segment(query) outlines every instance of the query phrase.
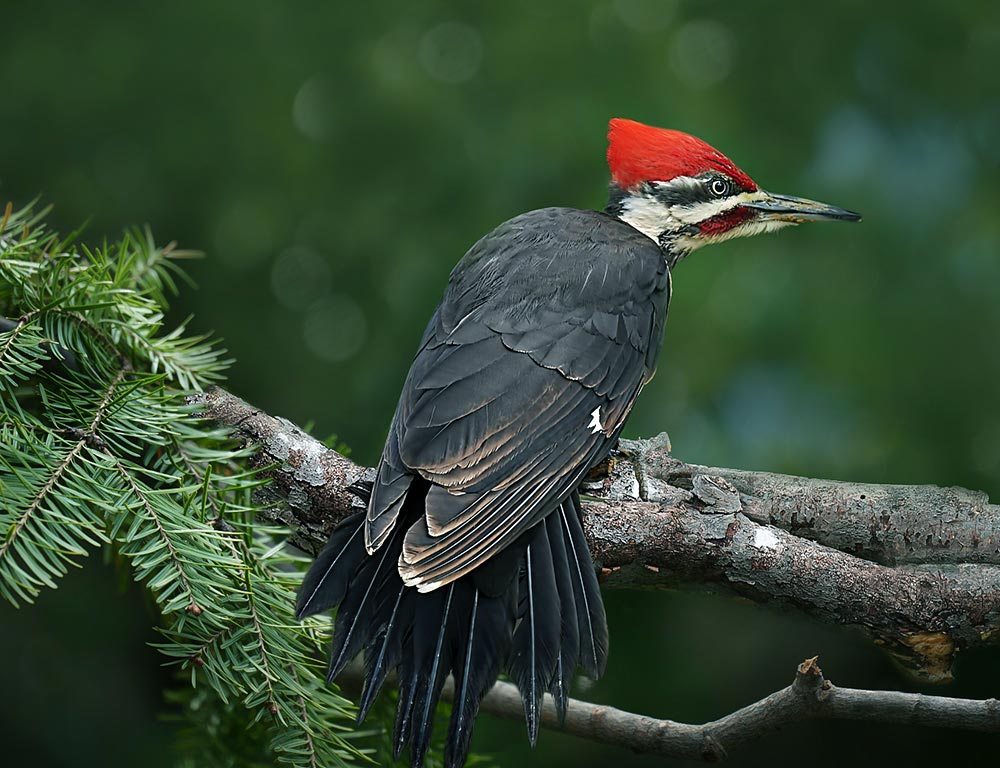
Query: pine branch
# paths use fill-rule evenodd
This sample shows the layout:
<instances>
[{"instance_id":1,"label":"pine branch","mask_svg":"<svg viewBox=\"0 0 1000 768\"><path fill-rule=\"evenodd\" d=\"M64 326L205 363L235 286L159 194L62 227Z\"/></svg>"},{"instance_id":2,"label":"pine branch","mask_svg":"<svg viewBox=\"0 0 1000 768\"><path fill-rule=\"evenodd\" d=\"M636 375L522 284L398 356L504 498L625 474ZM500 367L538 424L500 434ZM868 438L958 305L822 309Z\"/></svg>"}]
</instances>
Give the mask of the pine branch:
<instances>
[{"instance_id":1,"label":"pine branch","mask_svg":"<svg viewBox=\"0 0 1000 768\"><path fill-rule=\"evenodd\" d=\"M264 633L254 594L254 585L251 575L254 564L252 554L235 537L227 536L226 543L234 557L243 562L242 577L242 587L246 595L248 612L253 630L251 634L259 652L262 665L262 680L266 694L265 705L268 711L278 719L283 721L283 716L276 697L273 684L277 676L272 669L272 662L268 645Z\"/></svg>"},{"instance_id":2,"label":"pine branch","mask_svg":"<svg viewBox=\"0 0 1000 768\"><path fill-rule=\"evenodd\" d=\"M86 427L70 432L77 438L58 460L53 459L59 452L50 445L31 445L22 429L20 436L25 445L19 456L27 461L19 467L7 456L0 456L0 463L12 472L13 477L4 495L9 502L13 521L8 527L0 547L0 593L15 602L17 597L29 601L39 586L54 586L52 578L64 574L70 557L82 554L81 546L65 535L46 539L46 529L56 522L76 529L76 535L83 543L91 545L105 539L100 532L99 518L87 508L52 500L53 491L63 483L72 482L70 471L97 437L101 424L107 416L116 390L128 372L122 367L109 382ZM38 468L39 485L30 474L31 468ZM48 457L42 453L43 449L53 450ZM18 446L10 444L11 456Z\"/></svg>"},{"instance_id":3,"label":"pine branch","mask_svg":"<svg viewBox=\"0 0 1000 768\"><path fill-rule=\"evenodd\" d=\"M215 343L179 329L163 330L163 310L180 274L172 261L190 255L169 248L157 250L148 234L126 236L120 243L91 250L51 234L30 210L13 213L9 207L0 224L0 326L0 596L15 604L31 602L42 588L54 588L70 566L95 546L108 543L130 564L133 577L150 591L161 613L162 652L213 693L188 696L188 715L215 762L233 764L224 754L255 756L243 764L350 765L363 757L354 742L350 704L326 684L318 660L322 640L315 623L299 624L292 617L293 595L306 563L281 546L283 532L254 524L256 509L250 495L264 480L245 466L247 452L233 445L226 431L193 417L183 397L217 379L227 363ZM246 713L264 726L247 734Z\"/></svg>"},{"instance_id":4,"label":"pine branch","mask_svg":"<svg viewBox=\"0 0 1000 768\"><path fill-rule=\"evenodd\" d=\"M186 609L197 616L204 610L198 603L191 582L186 573L186 568L174 543L158 513L151 502L148 494L140 488L133 477L125 468L121 461L115 460L114 467L131 494L142 507L153 524L160 540L169 553L169 561L183 593L183 599L187 604Z\"/></svg>"}]
</instances>

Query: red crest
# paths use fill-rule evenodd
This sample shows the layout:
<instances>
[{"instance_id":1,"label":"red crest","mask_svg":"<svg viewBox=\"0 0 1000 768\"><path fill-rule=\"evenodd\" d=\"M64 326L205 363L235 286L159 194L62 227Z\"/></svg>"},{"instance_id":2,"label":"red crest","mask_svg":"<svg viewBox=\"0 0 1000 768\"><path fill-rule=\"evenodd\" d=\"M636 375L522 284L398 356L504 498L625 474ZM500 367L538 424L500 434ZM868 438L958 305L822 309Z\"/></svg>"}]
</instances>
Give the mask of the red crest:
<instances>
[{"instance_id":1,"label":"red crest","mask_svg":"<svg viewBox=\"0 0 1000 768\"><path fill-rule=\"evenodd\" d=\"M607 158L613 181L624 190L645 181L667 181L680 176L693 176L710 171L721 171L729 176L746 191L754 191L758 188L754 181L723 154L698 138L679 131L654 127L630 120L615 117L609 124Z\"/></svg>"}]
</instances>

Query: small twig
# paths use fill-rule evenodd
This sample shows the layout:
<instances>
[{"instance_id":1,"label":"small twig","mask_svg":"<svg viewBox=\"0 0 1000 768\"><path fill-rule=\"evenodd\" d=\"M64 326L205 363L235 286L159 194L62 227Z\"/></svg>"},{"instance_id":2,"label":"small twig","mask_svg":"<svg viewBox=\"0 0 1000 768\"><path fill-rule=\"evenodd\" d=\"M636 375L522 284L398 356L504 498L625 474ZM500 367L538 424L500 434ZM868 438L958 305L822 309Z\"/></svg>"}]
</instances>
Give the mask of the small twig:
<instances>
[{"instance_id":1,"label":"small twig","mask_svg":"<svg viewBox=\"0 0 1000 768\"><path fill-rule=\"evenodd\" d=\"M719 719L703 724L689 724L657 719L575 699L570 700L565 723L560 723L551 697L546 694L542 718L543 727L600 743L614 745L640 753L669 758L715 762L725 759L734 749L791 723L809 720L863 720L874 723L898 723L921 727L937 727L986 732L1000 732L1000 703L996 699L970 700L910 693L839 688L825 679L815 657L800 664L791 685ZM498 681L484 699L481 710L492 715L517 721L523 720L523 704L515 685ZM346 688L360 689L362 681L360 667L349 667L340 677ZM454 691L450 679L442 692L442 698L451 701Z\"/></svg>"}]
</instances>

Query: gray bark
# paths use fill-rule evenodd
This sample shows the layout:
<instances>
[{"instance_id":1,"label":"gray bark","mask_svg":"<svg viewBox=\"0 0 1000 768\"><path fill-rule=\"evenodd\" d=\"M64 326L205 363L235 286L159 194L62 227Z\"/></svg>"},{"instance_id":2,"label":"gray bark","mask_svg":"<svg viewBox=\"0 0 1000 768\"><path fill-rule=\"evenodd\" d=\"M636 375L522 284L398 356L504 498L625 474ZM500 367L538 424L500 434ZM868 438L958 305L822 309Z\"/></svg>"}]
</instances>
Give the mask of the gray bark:
<instances>
[{"instance_id":1,"label":"gray bark","mask_svg":"<svg viewBox=\"0 0 1000 768\"><path fill-rule=\"evenodd\" d=\"M634 443L642 458L640 464L654 499L658 488L691 488L701 477L721 478L738 491L742 512L756 522L769 524L851 554L887 565L911 564L982 563L1000 565L1000 506L989 503L986 493L953 487L890 485L823 480L760 472L699 466L676 460L654 440Z\"/></svg>"},{"instance_id":2,"label":"gray bark","mask_svg":"<svg viewBox=\"0 0 1000 768\"><path fill-rule=\"evenodd\" d=\"M613 707L575 701L570 704L565 722L559 723L551 698L546 697L542 719L543 726L603 743L613 744L636 752L664 757L716 762L725 758L736 748L789 724L806 720L837 719L992 732L1000 732L1000 703L996 699L974 700L887 691L875 691L837 687L825 679L815 658L801 663L791 685L720 719L704 724L685 724L626 712ZM508 719L523 720L523 706L516 687L508 683L497 683L482 704L483 710Z\"/></svg>"}]
</instances>

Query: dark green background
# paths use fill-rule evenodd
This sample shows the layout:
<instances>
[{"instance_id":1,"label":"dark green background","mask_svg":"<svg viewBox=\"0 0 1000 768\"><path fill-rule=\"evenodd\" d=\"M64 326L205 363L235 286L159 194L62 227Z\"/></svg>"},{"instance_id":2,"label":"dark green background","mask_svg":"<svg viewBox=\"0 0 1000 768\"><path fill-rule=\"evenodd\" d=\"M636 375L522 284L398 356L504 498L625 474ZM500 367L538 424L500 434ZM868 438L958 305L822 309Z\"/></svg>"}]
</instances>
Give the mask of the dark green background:
<instances>
[{"instance_id":1,"label":"dark green background","mask_svg":"<svg viewBox=\"0 0 1000 768\"><path fill-rule=\"evenodd\" d=\"M115 238L127 225L148 222L157 236L208 253L191 271L200 287L177 300L176 318L194 313L193 329L218 332L237 361L228 386L257 405L345 440L362 463L374 461L416 342L453 264L477 237L518 212L546 205L600 207L605 199L605 121L616 114L693 132L720 147L767 189L824 200L864 212L861 226L812 226L698 252L678 268L661 369L635 409L627 435L670 432L677 456L692 461L857 480L944 484L1000 491L1000 351L995 334L1000 323L1000 6L990 2L659 2L655 0L473 3L194 2L40 2L0 3L0 198L21 204L38 195L55 206L51 222L66 231L89 219L85 240ZM97 558L22 613L0 606L0 746L16 766L166 766L172 726L159 721L162 660L149 647L152 613L141 595ZM718 597L608 592L612 653L606 677L581 695L647 714L694 722L719 716L789 682L796 662L818 653L828 674L841 685L917 689L859 634ZM998 748L996 738L844 723L793 727L733 756L732 765L926 763L944 754L984 757ZM657 762L547 732L529 756L523 726L482 718L474 745L506 765L644 765ZM1000 693L1000 649L963 657L955 683L936 692L983 697Z\"/></svg>"}]
</instances>

